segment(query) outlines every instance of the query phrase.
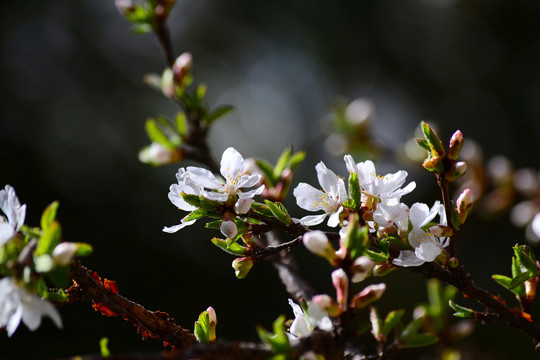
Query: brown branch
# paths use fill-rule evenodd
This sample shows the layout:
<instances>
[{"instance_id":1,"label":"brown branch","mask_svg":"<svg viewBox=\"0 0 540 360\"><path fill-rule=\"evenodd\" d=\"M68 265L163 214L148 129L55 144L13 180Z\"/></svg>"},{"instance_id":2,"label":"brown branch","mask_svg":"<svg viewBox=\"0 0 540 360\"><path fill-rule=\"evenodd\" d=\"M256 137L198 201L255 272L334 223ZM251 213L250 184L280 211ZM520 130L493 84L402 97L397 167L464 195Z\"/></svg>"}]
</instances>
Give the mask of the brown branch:
<instances>
[{"instance_id":1,"label":"brown branch","mask_svg":"<svg viewBox=\"0 0 540 360\"><path fill-rule=\"evenodd\" d=\"M95 308L110 316L120 316L137 326L144 336L151 336L171 345L176 349L183 349L196 342L195 336L190 332L175 324L173 319L169 318L167 314L157 311L158 312L149 311L142 306L123 297L116 293L113 289L109 289L105 286L83 266L77 260L72 267L71 275L75 285L68 290L68 296L71 301L92 301Z\"/></svg>"}]
</instances>

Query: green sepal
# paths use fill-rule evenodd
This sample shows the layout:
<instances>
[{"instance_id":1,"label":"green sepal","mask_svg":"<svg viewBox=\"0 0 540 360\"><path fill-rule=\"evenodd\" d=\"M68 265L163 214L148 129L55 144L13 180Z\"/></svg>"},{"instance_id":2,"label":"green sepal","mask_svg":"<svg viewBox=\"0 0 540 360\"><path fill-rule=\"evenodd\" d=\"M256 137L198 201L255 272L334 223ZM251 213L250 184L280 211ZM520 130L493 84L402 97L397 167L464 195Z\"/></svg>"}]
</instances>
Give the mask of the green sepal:
<instances>
[{"instance_id":1,"label":"green sepal","mask_svg":"<svg viewBox=\"0 0 540 360\"><path fill-rule=\"evenodd\" d=\"M366 251L365 249L364 255L368 256L370 259L377 263L384 262L388 259L388 256L384 254L373 251L369 249L367 249Z\"/></svg>"},{"instance_id":2,"label":"green sepal","mask_svg":"<svg viewBox=\"0 0 540 360\"><path fill-rule=\"evenodd\" d=\"M222 105L218 107L208 116L208 122L212 122L224 116L234 109L232 105Z\"/></svg>"},{"instance_id":3,"label":"green sepal","mask_svg":"<svg viewBox=\"0 0 540 360\"><path fill-rule=\"evenodd\" d=\"M398 337L401 342L403 342L408 339L414 337L418 332L423 323L424 319L425 318L421 317L410 322L400 333Z\"/></svg>"},{"instance_id":4,"label":"green sepal","mask_svg":"<svg viewBox=\"0 0 540 360\"><path fill-rule=\"evenodd\" d=\"M472 318L475 311L469 308L464 307L457 304L452 300L449 300L448 305L455 311L452 316L463 318Z\"/></svg>"},{"instance_id":5,"label":"green sepal","mask_svg":"<svg viewBox=\"0 0 540 360\"><path fill-rule=\"evenodd\" d=\"M43 230L40 238L39 238L37 247L35 251L35 255L51 254L56 246L60 241L61 233L61 229L60 224L56 221L54 221Z\"/></svg>"},{"instance_id":6,"label":"green sepal","mask_svg":"<svg viewBox=\"0 0 540 360\"><path fill-rule=\"evenodd\" d=\"M394 310L389 313L386 317L384 321L384 323L382 327L382 332L386 337L390 332L399 322L403 316L405 312L404 310Z\"/></svg>"},{"instance_id":7,"label":"green sepal","mask_svg":"<svg viewBox=\"0 0 540 360\"><path fill-rule=\"evenodd\" d=\"M406 339L401 342L401 348L410 348L423 347L435 344L440 340L436 335L428 333L424 333L422 334L417 334Z\"/></svg>"},{"instance_id":8,"label":"green sepal","mask_svg":"<svg viewBox=\"0 0 540 360\"><path fill-rule=\"evenodd\" d=\"M286 209L282 204L278 202L274 203L268 200L264 200L269 209L272 213L274 217L284 224L288 225L292 224L292 220L289 215Z\"/></svg>"},{"instance_id":9,"label":"green sepal","mask_svg":"<svg viewBox=\"0 0 540 360\"><path fill-rule=\"evenodd\" d=\"M232 242L218 238L217 239L216 237L211 240L213 244L220 248L226 252L235 255L241 256L245 254L249 249L243 246L242 246L235 242Z\"/></svg>"},{"instance_id":10,"label":"green sepal","mask_svg":"<svg viewBox=\"0 0 540 360\"><path fill-rule=\"evenodd\" d=\"M51 226L51 225L54 221L55 220L59 203L60 202L56 201L52 203L44 210L44 211L41 217L41 221L40 222L42 231L43 230L44 230Z\"/></svg>"},{"instance_id":11,"label":"green sepal","mask_svg":"<svg viewBox=\"0 0 540 360\"><path fill-rule=\"evenodd\" d=\"M210 331L209 316L208 311L203 311L199 316L197 321L195 321L194 326L194 334L199 342L205 344L210 342Z\"/></svg>"},{"instance_id":12,"label":"green sepal","mask_svg":"<svg viewBox=\"0 0 540 360\"><path fill-rule=\"evenodd\" d=\"M286 319L284 315L282 315L274 321L273 325L273 329L274 333L272 333L260 326L257 326L257 332L261 340L269 346L274 354L287 354L291 351L291 347L287 335L286 336L285 323Z\"/></svg>"},{"instance_id":13,"label":"green sepal","mask_svg":"<svg viewBox=\"0 0 540 360\"><path fill-rule=\"evenodd\" d=\"M440 156L444 156L445 155L445 151L442 142L438 136L434 131L428 124L423 121L421 123L421 128L424 135L431 150L435 152L436 154Z\"/></svg>"}]
</instances>

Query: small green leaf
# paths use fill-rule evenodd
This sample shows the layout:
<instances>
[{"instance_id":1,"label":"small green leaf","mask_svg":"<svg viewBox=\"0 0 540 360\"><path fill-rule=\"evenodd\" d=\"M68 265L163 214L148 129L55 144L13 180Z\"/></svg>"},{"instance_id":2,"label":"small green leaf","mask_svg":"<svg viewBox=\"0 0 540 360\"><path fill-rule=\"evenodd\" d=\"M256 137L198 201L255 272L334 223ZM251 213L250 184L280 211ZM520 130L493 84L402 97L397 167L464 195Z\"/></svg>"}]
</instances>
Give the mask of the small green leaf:
<instances>
[{"instance_id":1,"label":"small green leaf","mask_svg":"<svg viewBox=\"0 0 540 360\"><path fill-rule=\"evenodd\" d=\"M431 149L427 140L423 139L415 139L416 143L421 147L428 151L431 151Z\"/></svg>"},{"instance_id":2,"label":"small green leaf","mask_svg":"<svg viewBox=\"0 0 540 360\"><path fill-rule=\"evenodd\" d=\"M304 160L306 155L305 151L301 151L294 153L289 159L289 168L292 170L290 171L294 171L299 164Z\"/></svg>"},{"instance_id":3,"label":"small green leaf","mask_svg":"<svg viewBox=\"0 0 540 360\"><path fill-rule=\"evenodd\" d=\"M284 323L286 319L284 315L281 315L278 319L274 321L273 325L273 329L274 333L269 332L260 326L257 326L257 332L259 336L263 342L270 346L271 349L274 354L283 354L285 355L289 353L291 349L286 332Z\"/></svg>"},{"instance_id":4,"label":"small green leaf","mask_svg":"<svg viewBox=\"0 0 540 360\"><path fill-rule=\"evenodd\" d=\"M355 259L363 254L366 250L368 244L369 238L368 231L367 227L360 227L358 224L358 215L355 213L354 220L349 223L346 229L346 232L344 240L344 245L348 252L351 259ZM386 258L383 260L382 261L386 260Z\"/></svg>"},{"instance_id":5,"label":"small green leaf","mask_svg":"<svg viewBox=\"0 0 540 360\"><path fill-rule=\"evenodd\" d=\"M449 300L448 305L456 312L452 315L456 317L466 318L470 318L474 315L474 310L461 306L457 304L452 300Z\"/></svg>"},{"instance_id":6,"label":"small green leaf","mask_svg":"<svg viewBox=\"0 0 540 360\"><path fill-rule=\"evenodd\" d=\"M382 332L386 337L390 332L399 322L403 316L405 312L404 310L394 310L389 313L386 317L384 321L384 324L382 328Z\"/></svg>"},{"instance_id":7,"label":"small green leaf","mask_svg":"<svg viewBox=\"0 0 540 360\"><path fill-rule=\"evenodd\" d=\"M512 279L507 276L501 275L499 275L495 274L497 275L492 275L491 278L498 284L507 289L510 290L510 284L512 283Z\"/></svg>"},{"instance_id":8,"label":"small green leaf","mask_svg":"<svg viewBox=\"0 0 540 360\"><path fill-rule=\"evenodd\" d=\"M380 253L367 249L364 254L370 258L372 260L377 263L384 262L388 259L387 255Z\"/></svg>"},{"instance_id":9,"label":"small green leaf","mask_svg":"<svg viewBox=\"0 0 540 360\"><path fill-rule=\"evenodd\" d=\"M199 101L203 99L204 99L205 95L206 95L207 87L205 84L201 84L197 87L195 95L197 100Z\"/></svg>"},{"instance_id":10,"label":"small green leaf","mask_svg":"<svg viewBox=\"0 0 540 360\"><path fill-rule=\"evenodd\" d=\"M215 211L218 209L219 205L218 203L211 200L207 199L202 195L198 195L182 193L181 195L183 199L191 205L204 210L211 211Z\"/></svg>"},{"instance_id":11,"label":"small green leaf","mask_svg":"<svg viewBox=\"0 0 540 360\"><path fill-rule=\"evenodd\" d=\"M406 339L402 341L402 348L411 348L422 347L432 345L438 342L439 338L435 335L433 334L426 333L422 334L417 334Z\"/></svg>"},{"instance_id":12,"label":"small green leaf","mask_svg":"<svg viewBox=\"0 0 540 360\"><path fill-rule=\"evenodd\" d=\"M77 249L75 255L75 256L79 257L83 257L91 255L93 251L93 247L90 244L77 242L78 243L74 243L77 245Z\"/></svg>"},{"instance_id":13,"label":"small green leaf","mask_svg":"<svg viewBox=\"0 0 540 360\"><path fill-rule=\"evenodd\" d=\"M260 159L256 159L255 161L258 168L263 172L264 176L264 177L272 187L276 186L277 182L278 179L275 178L273 172L273 168L271 164L265 160Z\"/></svg>"},{"instance_id":14,"label":"small green leaf","mask_svg":"<svg viewBox=\"0 0 540 360\"><path fill-rule=\"evenodd\" d=\"M226 252L235 255L241 256L245 254L249 249L240 245L239 244L235 242L231 243L225 240L218 238L212 238L212 243Z\"/></svg>"},{"instance_id":15,"label":"small green leaf","mask_svg":"<svg viewBox=\"0 0 540 360\"><path fill-rule=\"evenodd\" d=\"M204 311L199 315L198 319L194 324L194 333L197 339L200 343L205 343L205 344L210 342L209 332L209 316L208 311Z\"/></svg>"},{"instance_id":16,"label":"small green leaf","mask_svg":"<svg viewBox=\"0 0 540 360\"><path fill-rule=\"evenodd\" d=\"M109 340L107 337L103 337L102 339L101 337L99 344L100 344L100 348L101 356L104 357L109 357L111 354L108 348L108 344Z\"/></svg>"},{"instance_id":17,"label":"small green leaf","mask_svg":"<svg viewBox=\"0 0 540 360\"><path fill-rule=\"evenodd\" d=\"M526 296L526 291L525 286L526 285L517 283L518 280L514 280L521 274L521 270L522 268L519 260L516 256L512 256L512 276L513 278L509 285L508 289L510 290L520 298L525 298Z\"/></svg>"},{"instance_id":18,"label":"small green leaf","mask_svg":"<svg viewBox=\"0 0 540 360\"><path fill-rule=\"evenodd\" d=\"M292 224L292 221L289 215L283 205L279 203L274 203L268 200L264 200L269 209L272 213L274 217L284 224L288 225Z\"/></svg>"},{"instance_id":19,"label":"small green leaf","mask_svg":"<svg viewBox=\"0 0 540 360\"><path fill-rule=\"evenodd\" d=\"M158 143L163 146L167 149L170 150L174 149L174 145L170 141L158 124L156 120L152 118L148 118L146 122L145 128L148 135L150 139L154 142Z\"/></svg>"},{"instance_id":20,"label":"small green leaf","mask_svg":"<svg viewBox=\"0 0 540 360\"><path fill-rule=\"evenodd\" d=\"M525 293L524 291L522 295L520 290L517 292L515 291L517 287L522 285L528 280L535 276L535 275L530 272L526 272L520 273L520 274L512 279L509 286L509 290L511 290L521 297L525 297Z\"/></svg>"},{"instance_id":21,"label":"small green leaf","mask_svg":"<svg viewBox=\"0 0 540 360\"><path fill-rule=\"evenodd\" d=\"M208 211L204 209L198 208L190 213L183 221L186 222L198 219L203 217L207 215L208 213Z\"/></svg>"},{"instance_id":22,"label":"small green leaf","mask_svg":"<svg viewBox=\"0 0 540 360\"><path fill-rule=\"evenodd\" d=\"M61 229L60 224L56 221L54 221L44 229L42 233L40 238L39 238L37 247L35 251L35 255L51 254L56 246L60 241L61 233Z\"/></svg>"},{"instance_id":23,"label":"small green leaf","mask_svg":"<svg viewBox=\"0 0 540 360\"><path fill-rule=\"evenodd\" d=\"M60 202L56 201L52 203L44 210L44 211L41 218L41 226L42 230L44 230L48 228L54 221L55 220L59 203Z\"/></svg>"},{"instance_id":24,"label":"small green leaf","mask_svg":"<svg viewBox=\"0 0 540 360\"><path fill-rule=\"evenodd\" d=\"M361 204L361 190L357 173L355 172L354 172L350 174L348 182L349 198L350 199L346 202L351 202L350 206L347 206L353 209L357 209Z\"/></svg>"},{"instance_id":25,"label":"small green leaf","mask_svg":"<svg viewBox=\"0 0 540 360\"><path fill-rule=\"evenodd\" d=\"M187 120L186 116L184 112L178 112L176 115L175 120L176 128L178 132L181 136L186 136L188 131Z\"/></svg>"},{"instance_id":26,"label":"small green leaf","mask_svg":"<svg viewBox=\"0 0 540 360\"><path fill-rule=\"evenodd\" d=\"M442 142L438 136L430 126L426 123L422 121L421 124L421 128L424 135L431 150L435 152L440 156L444 156L445 152Z\"/></svg>"},{"instance_id":27,"label":"small green leaf","mask_svg":"<svg viewBox=\"0 0 540 360\"><path fill-rule=\"evenodd\" d=\"M274 178L278 179L282 176L281 175L286 168L289 162L289 159L292 153L292 147L290 146L283 151L278 160L274 168L273 172Z\"/></svg>"},{"instance_id":28,"label":"small green leaf","mask_svg":"<svg viewBox=\"0 0 540 360\"><path fill-rule=\"evenodd\" d=\"M222 105L218 107L209 115L208 120L210 122L212 122L224 116L233 110L233 106L229 105Z\"/></svg>"},{"instance_id":29,"label":"small green leaf","mask_svg":"<svg viewBox=\"0 0 540 360\"><path fill-rule=\"evenodd\" d=\"M253 210L257 213L262 215L266 217L272 218L273 216L273 214L267 205L265 205L258 203L253 203L252 206Z\"/></svg>"},{"instance_id":30,"label":"small green leaf","mask_svg":"<svg viewBox=\"0 0 540 360\"><path fill-rule=\"evenodd\" d=\"M517 245L514 246L514 251L515 255L519 260L522 266L533 274L535 275L538 274L539 270L538 266L534 260L523 250L527 248L523 248Z\"/></svg>"},{"instance_id":31,"label":"small green leaf","mask_svg":"<svg viewBox=\"0 0 540 360\"><path fill-rule=\"evenodd\" d=\"M64 302L68 300L68 297L63 289L59 289L56 291L48 291L46 297L49 300L53 302L57 302L59 303Z\"/></svg>"},{"instance_id":32,"label":"small green leaf","mask_svg":"<svg viewBox=\"0 0 540 360\"><path fill-rule=\"evenodd\" d=\"M416 335L418 332L425 318L421 317L410 322L401 332L398 337L400 341L404 342L403 341L412 337Z\"/></svg>"}]
</instances>

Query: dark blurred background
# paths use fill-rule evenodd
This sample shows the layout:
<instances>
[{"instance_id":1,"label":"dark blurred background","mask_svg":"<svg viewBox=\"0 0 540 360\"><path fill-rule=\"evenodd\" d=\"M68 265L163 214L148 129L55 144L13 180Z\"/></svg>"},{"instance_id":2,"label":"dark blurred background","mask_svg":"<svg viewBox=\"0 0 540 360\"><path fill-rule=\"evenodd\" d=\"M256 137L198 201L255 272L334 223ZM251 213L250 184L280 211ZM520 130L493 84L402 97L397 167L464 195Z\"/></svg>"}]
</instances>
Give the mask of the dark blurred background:
<instances>
[{"instance_id":1,"label":"dark blurred background","mask_svg":"<svg viewBox=\"0 0 540 360\"><path fill-rule=\"evenodd\" d=\"M309 153L295 180L316 184L314 165L321 160L341 174L346 174L341 156L328 155L324 141L329 134L327 117L336 98L368 98L376 106L370 132L388 151L380 160L381 173L406 169L419 186L404 202L423 201L431 203L439 196L434 180L417 165L394 160L421 120L437 123L440 135L447 139L456 128L477 141L486 159L504 153L519 167L538 167L540 124L540 1L494 0L312 1L178 0L169 20L175 51L193 53L195 82L206 82L210 104L231 103L236 110L214 126L209 137L216 158L230 145L246 156L264 157L273 162L288 143ZM259 262L245 280L235 279L230 257L207 241L217 234L203 229L202 222L174 235L161 232L162 226L177 224L182 216L167 199L168 186L175 181L176 165L154 169L137 161L137 151L149 142L143 129L146 118L159 114L173 116L174 105L142 83L143 74L162 71L164 64L154 36L129 34L130 25L117 13L112 0L38 1L27 0L0 3L1 49L0 185L13 184L21 201L28 204L27 224L38 224L41 212L52 200L60 200L59 216L66 240L92 243L96 252L83 263L103 276L117 281L121 294L150 308L167 312L181 325L191 329L199 313L212 304L218 315L218 336L228 339L256 340L255 325L269 326L282 313L292 318L285 291L270 264ZM99 352L99 338L109 336L112 353L156 351L163 348L156 340L141 341L134 328L123 320L100 316L87 303L62 308L64 330L57 330L47 318L38 332L30 333L23 324L11 339L0 336L1 358L54 358ZM512 227L505 213L492 223L475 216L476 225L463 231L459 250L468 268L481 286L510 298L489 277L494 273L510 274L511 246L524 239L523 230ZM477 328L472 337L458 344L467 359L536 359L532 343L517 331L501 324ZM418 276L402 270L387 277L389 288L380 306L383 315L392 308L405 307L409 318L414 306L426 299L424 280ZM328 265L301 248L297 251L304 274L323 292L332 293ZM403 351L398 358L433 358L433 351Z\"/></svg>"}]
</instances>

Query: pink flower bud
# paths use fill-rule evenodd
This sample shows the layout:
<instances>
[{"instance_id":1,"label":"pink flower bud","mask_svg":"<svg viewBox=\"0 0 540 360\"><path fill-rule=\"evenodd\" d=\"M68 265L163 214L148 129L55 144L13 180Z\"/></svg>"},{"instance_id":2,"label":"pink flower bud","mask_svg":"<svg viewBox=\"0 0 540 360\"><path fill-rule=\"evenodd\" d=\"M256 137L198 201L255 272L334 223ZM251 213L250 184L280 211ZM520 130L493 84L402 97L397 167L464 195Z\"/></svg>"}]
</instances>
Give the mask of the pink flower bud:
<instances>
[{"instance_id":1,"label":"pink flower bud","mask_svg":"<svg viewBox=\"0 0 540 360\"><path fill-rule=\"evenodd\" d=\"M335 250L324 233L324 232L317 230L308 232L303 235L303 242L306 248L313 253L326 259L332 263L336 258Z\"/></svg>"},{"instance_id":2,"label":"pink flower bud","mask_svg":"<svg viewBox=\"0 0 540 360\"><path fill-rule=\"evenodd\" d=\"M325 311L332 317L336 317L340 315L341 314L341 310L338 305L334 300L333 298L326 294L321 294L323 295L317 295L312 298L312 302L314 303L320 308Z\"/></svg>"},{"instance_id":3,"label":"pink flower bud","mask_svg":"<svg viewBox=\"0 0 540 360\"><path fill-rule=\"evenodd\" d=\"M463 161L460 161L455 163L449 171L445 173L445 179L450 182L454 181L460 177L466 172L467 168L467 163Z\"/></svg>"},{"instance_id":4,"label":"pink flower bud","mask_svg":"<svg viewBox=\"0 0 540 360\"><path fill-rule=\"evenodd\" d=\"M351 267L351 271L353 275L351 280L354 284L362 281L371 273L373 268L375 264L369 257L365 256L360 256L354 261Z\"/></svg>"},{"instance_id":5,"label":"pink flower bud","mask_svg":"<svg viewBox=\"0 0 540 360\"><path fill-rule=\"evenodd\" d=\"M347 301L348 295L348 277L343 269L340 268L333 271L331 275L332 279L333 286L335 287L336 291L337 302L342 309L344 307Z\"/></svg>"},{"instance_id":6,"label":"pink flower bud","mask_svg":"<svg viewBox=\"0 0 540 360\"><path fill-rule=\"evenodd\" d=\"M209 326L209 340L210 342L214 342L216 338L216 332L217 318L216 313L213 307L208 307L207 310L209 321L208 328Z\"/></svg>"},{"instance_id":7,"label":"pink flower bud","mask_svg":"<svg viewBox=\"0 0 540 360\"><path fill-rule=\"evenodd\" d=\"M240 279L241 279L245 278L251 269L254 263L253 259L249 257L244 257L242 258L238 258L233 261L232 266L234 268L236 277Z\"/></svg>"},{"instance_id":8,"label":"pink flower bud","mask_svg":"<svg viewBox=\"0 0 540 360\"><path fill-rule=\"evenodd\" d=\"M223 235L230 239L234 239L237 234L237 227L235 223L232 219L226 218L224 218L220 226L220 230Z\"/></svg>"},{"instance_id":9,"label":"pink flower bud","mask_svg":"<svg viewBox=\"0 0 540 360\"><path fill-rule=\"evenodd\" d=\"M458 197L457 202L457 210L459 215L460 223L460 225L464 223L470 210L472 206L473 199L472 198L472 193L470 189L465 189L462 194Z\"/></svg>"},{"instance_id":10,"label":"pink flower bud","mask_svg":"<svg viewBox=\"0 0 540 360\"><path fill-rule=\"evenodd\" d=\"M351 303L351 307L356 308L363 308L377 300L382 296L386 289L386 285L383 283L371 285L365 288L353 298Z\"/></svg>"},{"instance_id":11,"label":"pink flower bud","mask_svg":"<svg viewBox=\"0 0 540 360\"><path fill-rule=\"evenodd\" d=\"M66 242L62 242L57 245L54 249L52 253L53 262L60 266L65 266L69 265L72 261L77 251L78 247L75 243Z\"/></svg>"},{"instance_id":12,"label":"pink flower bud","mask_svg":"<svg viewBox=\"0 0 540 360\"><path fill-rule=\"evenodd\" d=\"M179 85L183 85L183 81L186 75L188 75L192 67L193 63L192 55L188 52L184 52L178 57L173 65L172 69L177 82Z\"/></svg>"},{"instance_id":13,"label":"pink flower bud","mask_svg":"<svg viewBox=\"0 0 540 360\"><path fill-rule=\"evenodd\" d=\"M459 156L463 143L463 135L460 130L457 130L452 136L450 140L449 148L448 157L451 160L457 160Z\"/></svg>"},{"instance_id":14,"label":"pink flower bud","mask_svg":"<svg viewBox=\"0 0 540 360\"><path fill-rule=\"evenodd\" d=\"M429 228L429 232L435 236L438 237L447 237L451 236L453 232L451 227L443 225L436 225Z\"/></svg>"}]
</instances>

